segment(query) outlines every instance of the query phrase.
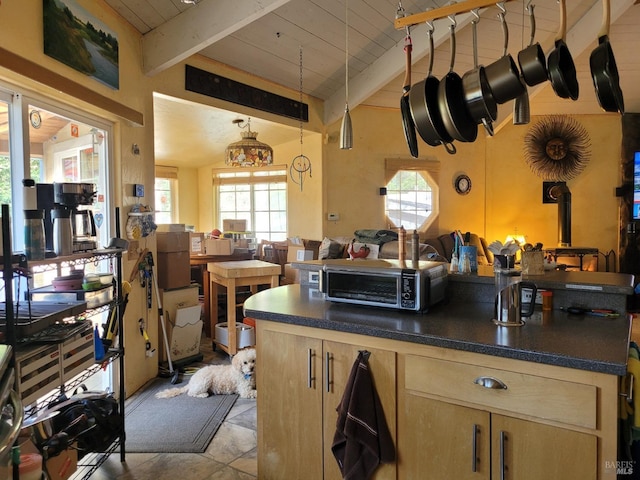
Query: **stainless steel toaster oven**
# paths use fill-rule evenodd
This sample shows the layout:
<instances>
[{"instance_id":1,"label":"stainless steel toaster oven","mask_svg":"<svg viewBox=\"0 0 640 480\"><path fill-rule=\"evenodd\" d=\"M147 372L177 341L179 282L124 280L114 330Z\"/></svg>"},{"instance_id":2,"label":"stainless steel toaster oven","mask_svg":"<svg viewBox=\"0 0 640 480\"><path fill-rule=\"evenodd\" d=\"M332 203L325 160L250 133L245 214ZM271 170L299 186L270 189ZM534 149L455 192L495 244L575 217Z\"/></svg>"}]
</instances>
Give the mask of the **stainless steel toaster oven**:
<instances>
[{"instance_id":1,"label":"stainless steel toaster oven","mask_svg":"<svg viewBox=\"0 0 640 480\"><path fill-rule=\"evenodd\" d=\"M320 282L320 290L327 300L346 303L403 310L419 311L424 312L431 306L444 300L448 273L446 263L426 261L412 262L400 262L396 260L341 260L327 260L323 267Z\"/></svg>"}]
</instances>

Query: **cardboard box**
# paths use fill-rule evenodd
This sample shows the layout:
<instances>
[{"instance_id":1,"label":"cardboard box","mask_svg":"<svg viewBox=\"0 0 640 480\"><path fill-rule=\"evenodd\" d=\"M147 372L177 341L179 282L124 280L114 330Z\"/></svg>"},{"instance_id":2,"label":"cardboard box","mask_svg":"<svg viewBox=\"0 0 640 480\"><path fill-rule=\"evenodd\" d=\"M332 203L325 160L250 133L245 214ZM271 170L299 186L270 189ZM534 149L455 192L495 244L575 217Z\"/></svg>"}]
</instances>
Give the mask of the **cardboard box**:
<instances>
[{"instance_id":1,"label":"cardboard box","mask_svg":"<svg viewBox=\"0 0 640 480\"><path fill-rule=\"evenodd\" d=\"M158 223L156 232L182 232L186 231L186 225L184 224L159 224Z\"/></svg>"},{"instance_id":2,"label":"cardboard box","mask_svg":"<svg viewBox=\"0 0 640 480\"><path fill-rule=\"evenodd\" d=\"M291 284L300 283L300 272L298 269L294 268L289 264L284 264L284 279L280 282L283 284Z\"/></svg>"},{"instance_id":3,"label":"cardboard box","mask_svg":"<svg viewBox=\"0 0 640 480\"><path fill-rule=\"evenodd\" d=\"M301 245L289 245L287 252L287 263L302 261L313 260L314 254L313 250L305 250L305 247Z\"/></svg>"},{"instance_id":4,"label":"cardboard box","mask_svg":"<svg viewBox=\"0 0 640 480\"><path fill-rule=\"evenodd\" d=\"M78 456L77 449L73 447L63 451L59 455L50 458L46 460L46 466L49 476L47 477L51 480L66 480L72 476L76 472L77 468Z\"/></svg>"},{"instance_id":5,"label":"cardboard box","mask_svg":"<svg viewBox=\"0 0 640 480\"><path fill-rule=\"evenodd\" d=\"M204 233L200 232L201 233L190 233L190 253L193 255L204 254L205 252Z\"/></svg>"},{"instance_id":6,"label":"cardboard box","mask_svg":"<svg viewBox=\"0 0 640 480\"><path fill-rule=\"evenodd\" d=\"M242 219L223 219L223 233L234 232L246 232L246 225L247 221Z\"/></svg>"},{"instance_id":7,"label":"cardboard box","mask_svg":"<svg viewBox=\"0 0 640 480\"><path fill-rule=\"evenodd\" d=\"M51 480L66 480L72 476L77 470L77 443L74 442L68 449L64 450L58 455L48 458L45 463L48 474L47 478ZM20 437L17 440L21 454L41 454L41 453L30 438ZM5 476L5 472L0 470L1 478L12 478L12 475Z\"/></svg>"},{"instance_id":8,"label":"cardboard box","mask_svg":"<svg viewBox=\"0 0 640 480\"><path fill-rule=\"evenodd\" d=\"M167 289L180 288L189 286L191 281L190 272L190 255L189 251L181 251L179 252L158 252L158 259L156 267L158 286L163 289Z\"/></svg>"},{"instance_id":9,"label":"cardboard box","mask_svg":"<svg viewBox=\"0 0 640 480\"><path fill-rule=\"evenodd\" d=\"M189 252L190 248L190 236L189 232L184 231L180 232L157 232L157 252Z\"/></svg>"},{"instance_id":10,"label":"cardboard box","mask_svg":"<svg viewBox=\"0 0 640 480\"><path fill-rule=\"evenodd\" d=\"M231 239L206 239L205 253L208 255L232 255L234 247Z\"/></svg>"},{"instance_id":11,"label":"cardboard box","mask_svg":"<svg viewBox=\"0 0 640 480\"><path fill-rule=\"evenodd\" d=\"M187 287L164 290L161 291L164 321L167 332L167 338L169 342L172 360L177 360L176 355L176 350L183 350L178 346L174 352L173 343L173 337L174 327L178 322L178 311L182 309L189 309L185 311L194 316L193 320L200 320L201 312L201 306L199 302L199 289L197 284L191 284ZM161 348L158 349L160 362L167 362L166 348L164 348L164 344L160 342ZM183 314L180 314L179 324L190 323L183 320ZM162 327L158 322L158 331L162 336ZM198 348L199 349L200 334L198 335Z\"/></svg>"}]
</instances>

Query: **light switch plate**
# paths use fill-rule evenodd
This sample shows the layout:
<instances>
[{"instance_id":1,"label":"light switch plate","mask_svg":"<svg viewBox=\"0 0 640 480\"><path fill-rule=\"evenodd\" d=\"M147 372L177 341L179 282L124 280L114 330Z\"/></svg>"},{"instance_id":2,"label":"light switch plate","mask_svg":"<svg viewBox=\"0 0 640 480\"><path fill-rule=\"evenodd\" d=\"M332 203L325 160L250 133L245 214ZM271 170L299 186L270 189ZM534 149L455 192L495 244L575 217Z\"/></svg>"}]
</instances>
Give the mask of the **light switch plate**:
<instances>
[{"instance_id":1,"label":"light switch plate","mask_svg":"<svg viewBox=\"0 0 640 480\"><path fill-rule=\"evenodd\" d=\"M144 185L140 184L134 184L134 197L139 197L137 198L144 197Z\"/></svg>"}]
</instances>

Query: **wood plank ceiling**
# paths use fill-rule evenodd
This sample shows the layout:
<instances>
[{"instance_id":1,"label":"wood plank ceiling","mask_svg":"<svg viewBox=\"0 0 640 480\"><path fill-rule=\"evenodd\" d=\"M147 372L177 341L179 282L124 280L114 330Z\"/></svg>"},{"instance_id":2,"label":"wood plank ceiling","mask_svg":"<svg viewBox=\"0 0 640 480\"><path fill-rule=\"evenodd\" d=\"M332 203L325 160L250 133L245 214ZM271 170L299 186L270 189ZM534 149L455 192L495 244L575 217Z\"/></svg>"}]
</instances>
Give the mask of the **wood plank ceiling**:
<instances>
[{"instance_id":1,"label":"wood plank ceiling","mask_svg":"<svg viewBox=\"0 0 640 480\"><path fill-rule=\"evenodd\" d=\"M325 101L325 123L337 121L342 115L345 103L345 7L348 6L349 40L348 49L349 105L352 110L359 104L398 109L404 66L404 31L393 26L398 4L395 0L253 0L242 2L234 0L203 0L187 3L177 0L104 0L143 35L144 68L148 75L154 75L196 53L297 91L299 87L299 48L303 49L303 88L305 93ZM577 101L558 99L548 82L529 89L532 115L562 114L604 114L597 102L589 69L589 54L595 48L602 20L602 0L567 0L567 43L575 62L581 94ZM640 5L634 5L634 0L612 0L611 5L611 25L609 36L617 63L627 111L640 111L640 57L633 51L640 46ZM200 164L210 163L214 150L239 139L238 128L230 123L242 111L223 112L207 107L204 112L195 113L196 105L159 96L156 102L155 127L169 131L156 132L156 138L171 138L176 116L182 120L181 130L203 128L202 124L190 125L183 122L201 122L201 116L217 123L215 145L204 157L189 160ZM502 56L503 40L496 6L480 10L481 19L478 25L478 55L480 64L487 65ZM559 8L557 0L533 0L536 24L536 39L547 53L552 50L559 25ZM505 3L509 37L508 52L514 56L529 43L530 28L525 9L526 0L516 0ZM457 15L455 71L461 75L473 67L470 13ZM449 70L449 19L435 20L434 74L440 78ZM413 84L427 75L426 24L412 27L413 51ZM252 120L263 140L270 143L295 139L299 133L296 128L273 125L265 120ZM408 15L447 5L445 0L402 0L402 6ZM156 158L175 158L190 143L185 139L185 145L156 145ZM501 106L499 122L509 122L512 106L510 102Z\"/></svg>"}]
</instances>

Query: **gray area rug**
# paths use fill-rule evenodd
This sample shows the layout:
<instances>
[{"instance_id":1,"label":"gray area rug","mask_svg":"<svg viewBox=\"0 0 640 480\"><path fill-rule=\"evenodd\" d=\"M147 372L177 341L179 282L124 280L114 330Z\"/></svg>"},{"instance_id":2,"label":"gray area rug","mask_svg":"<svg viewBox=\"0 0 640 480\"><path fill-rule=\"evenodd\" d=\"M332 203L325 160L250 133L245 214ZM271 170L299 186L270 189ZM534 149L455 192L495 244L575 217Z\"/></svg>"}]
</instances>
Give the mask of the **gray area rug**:
<instances>
[{"instance_id":1,"label":"gray area rug","mask_svg":"<svg viewBox=\"0 0 640 480\"><path fill-rule=\"evenodd\" d=\"M154 395L157 391L185 385L184 381L180 384L172 385L169 378L156 378L147 385L142 392L136 394L126 403L125 412L126 451L133 453L204 453L212 439L237 399L239 395L213 395L207 398L194 398L184 394L169 399L156 399Z\"/></svg>"}]
</instances>

